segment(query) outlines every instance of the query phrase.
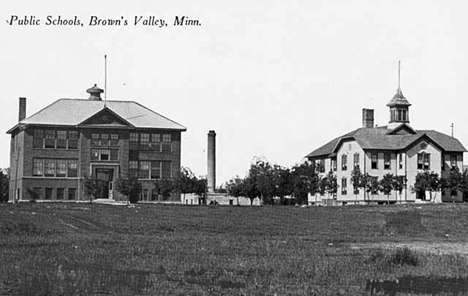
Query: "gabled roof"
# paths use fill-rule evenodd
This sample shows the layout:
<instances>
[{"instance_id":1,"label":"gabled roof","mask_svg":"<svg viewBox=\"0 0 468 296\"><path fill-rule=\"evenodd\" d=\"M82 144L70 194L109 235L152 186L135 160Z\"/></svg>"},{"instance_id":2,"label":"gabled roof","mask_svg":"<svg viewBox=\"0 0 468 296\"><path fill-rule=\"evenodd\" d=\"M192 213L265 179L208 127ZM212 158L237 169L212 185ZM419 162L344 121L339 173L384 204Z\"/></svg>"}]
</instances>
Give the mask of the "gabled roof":
<instances>
[{"instance_id":1,"label":"gabled roof","mask_svg":"<svg viewBox=\"0 0 468 296\"><path fill-rule=\"evenodd\" d=\"M466 152L465 147L457 139L433 130L414 130L416 134L389 134L387 127L383 126L384 127L370 128L360 128L342 136L334 139L305 156L308 158L321 157L328 157L332 154L337 152L342 142L350 138L355 140L363 150L404 150L419 140L426 137L434 142L440 148L447 152Z\"/></svg>"},{"instance_id":2,"label":"gabled roof","mask_svg":"<svg viewBox=\"0 0 468 296\"><path fill-rule=\"evenodd\" d=\"M23 120L17 125L8 131L9 134L20 125L48 125L77 126L104 109L104 103L108 109L135 128L153 128L186 131L185 127L149 109L134 101L108 101L106 102L98 100L80 99L59 99L31 116Z\"/></svg>"}]
</instances>

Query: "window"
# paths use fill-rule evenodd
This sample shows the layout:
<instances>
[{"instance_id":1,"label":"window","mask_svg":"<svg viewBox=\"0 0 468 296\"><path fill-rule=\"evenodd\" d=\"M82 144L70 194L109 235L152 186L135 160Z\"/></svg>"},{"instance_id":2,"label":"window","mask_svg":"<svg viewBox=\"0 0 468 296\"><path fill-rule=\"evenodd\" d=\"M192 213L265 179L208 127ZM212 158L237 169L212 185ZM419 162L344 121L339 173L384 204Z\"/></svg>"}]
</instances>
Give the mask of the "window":
<instances>
[{"instance_id":1,"label":"window","mask_svg":"<svg viewBox=\"0 0 468 296\"><path fill-rule=\"evenodd\" d=\"M417 167L418 169L429 170L430 168L430 154L426 153L418 153L417 158Z\"/></svg>"},{"instance_id":2,"label":"window","mask_svg":"<svg viewBox=\"0 0 468 296\"><path fill-rule=\"evenodd\" d=\"M57 169L56 172L56 177L66 177L67 171L67 160L62 159L58 159L56 162Z\"/></svg>"},{"instance_id":3,"label":"window","mask_svg":"<svg viewBox=\"0 0 468 296\"><path fill-rule=\"evenodd\" d=\"M33 176L43 176L44 172L44 166L43 159L34 158L33 161Z\"/></svg>"},{"instance_id":4,"label":"window","mask_svg":"<svg viewBox=\"0 0 468 296\"><path fill-rule=\"evenodd\" d=\"M325 172L325 159L319 159L315 161L315 168L317 172L323 172L321 173Z\"/></svg>"},{"instance_id":5,"label":"window","mask_svg":"<svg viewBox=\"0 0 468 296\"><path fill-rule=\"evenodd\" d=\"M100 144L104 146L108 146L109 144L109 135L107 134L101 134L101 142Z\"/></svg>"},{"instance_id":6,"label":"window","mask_svg":"<svg viewBox=\"0 0 468 296\"><path fill-rule=\"evenodd\" d=\"M399 155L399 169L403 169L403 155L401 152Z\"/></svg>"},{"instance_id":7,"label":"window","mask_svg":"<svg viewBox=\"0 0 468 296\"><path fill-rule=\"evenodd\" d=\"M356 153L354 155L354 168L357 168L355 167L359 168L359 155L360 154Z\"/></svg>"},{"instance_id":8,"label":"window","mask_svg":"<svg viewBox=\"0 0 468 296\"><path fill-rule=\"evenodd\" d=\"M33 176L50 177L77 177L77 159L53 159L33 158Z\"/></svg>"},{"instance_id":9,"label":"window","mask_svg":"<svg viewBox=\"0 0 468 296\"><path fill-rule=\"evenodd\" d=\"M78 149L78 131L71 131L57 130L59 131L51 130L34 130L33 139L33 148L44 148L74 149ZM68 146L66 145L68 141Z\"/></svg>"},{"instance_id":10,"label":"window","mask_svg":"<svg viewBox=\"0 0 468 296\"><path fill-rule=\"evenodd\" d=\"M342 170L345 171L347 170L347 155L345 154L343 154L341 158L342 164Z\"/></svg>"},{"instance_id":11,"label":"window","mask_svg":"<svg viewBox=\"0 0 468 296\"><path fill-rule=\"evenodd\" d=\"M149 150L150 146L149 142L150 138L150 135L146 133L141 133L140 136L140 149L143 150Z\"/></svg>"},{"instance_id":12,"label":"window","mask_svg":"<svg viewBox=\"0 0 468 296\"><path fill-rule=\"evenodd\" d=\"M45 159L44 162L45 170L45 174L43 174L47 177L54 177L55 175L55 160L53 159Z\"/></svg>"},{"instance_id":13,"label":"window","mask_svg":"<svg viewBox=\"0 0 468 296\"><path fill-rule=\"evenodd\" d=\"M77 177L77 161L75 160L68 160L68 177Z\"/></svg>"},{"instance_id":14,"label":"window","mask_svg":"<svg viewBox=\"0 0 468 296\"><path fill-rule=\"evenodd\" d=\"M93 133L92 136L91 141L91 145L95 146L100 144L99 138L99 134L97 134Z\"/></svg>"},{"instance_id":15,"label":"window","mask_svg":"<svg viewBox=\"0 0 468 296\"><path fill-rule=\"evenodd\" d=\"M119 139L118 134L111 134L111 136L110 145L115 146L119 145L118 144Z\"/></svg>"},{"instance_id":16,"label":"window","mask_svg":"<svg viewBox=\"0 0 468 296\"><path fill-rule=\"evenodd\" d=\"M91 152L91 160L94 161L101 161L118 160L118 150L114 149L92 149Z\"/></svg>"},{"instance_id":17,"label":"window","mask_svg":"<svg viewBox=\"0 0 468 296\"><path fill-rule=\"evenodd\" d=\"M130 141L129 145L129 149L132 150L137 150L139 149L138 144L138 133L130 133L130 137L129 141Z\"/></svg>"},{"instance_id":18,"label":"window","mask_svg":"<svg viewBox=\"0 0 468 296\"><path fill-rule=\"evenodd\" d=\"M110 152L110 160L113 161L118 160L118 150L115 149L111 149Z\"/></svg>"},{"instance_id":19,"label":"window","mask_svg":"<svg viewBox=\"0 0 468 296\"><path fill-rule=\"evenodd\" d=\"M333 171L336 171L337 169L337 161L336 159L332 159L331 162L331 166Z\"/></svg>"},{"instance_id":20,"label":"window","mask_svg":"<svg viewBox=\"0 0 468 296\"><path fill-rule=\"evenodd\" d=\"M163 134L162 137L162 152L171 152L172 150L172 143L171 134Z\"/></svg>"},{"instance_id":21,"label":"window","mask_svg":"<svg viewBox=\"0 0 468 296\"><path fill-rule=\"evenodd\" d=\"M347 180L344 176L342 179L341 189L341 193L342 195L346 195L347 193Z\"/></svg>"},{"instance_id":22,"label":"window","mask_svg":"<svg viewBox=\"0 0 468 296\"><path fill-rule=\"evenodd\" d=\"M69 131L68 134L68 149L77 149L78 147L78 132L76 131Z\"/></svg>"},{"instance_id":23,"label":"window","mask_svg":"<svg viewBox=\"0 0 468 296\"><path fill-rule=\"evenodd\" d=\"M172 162L170 161L163 161L162 164L162 178L166 179L171 178L172 178Z\"/></svg>"},{"instance_id":24,"label":"window","mask_svg":"<svg viewBox=\"0 0 468 296\"><path fill-rule=\"evenodd\" d=\"M43 130L34 130L33 141L33 148L43 148L44 142L44 135Z\"/></svg>"},{"instance_id":25,"label":"window","mask_svg":"<svg viewBox=\"0 0 468 296\"><path fill-rule=\"evenodd\" d=\"M156 189L152 189L151 194L151 199L152 201L156 201L160 198L158 198L158 193Z\"/></svg>"},{"instance_id":26,"label":"window","mask_svg":"<svg viewBox=\"0 0 468 296\"><path fill-rule=\"evenodd\" d=\"M451 155L450 158L451 167L453 170L456 166L457 168L457 156L455 155Z\"/></svg>"},{"instance_id":27,"label":"window","mask_svg":"<svg viewBox=\"0 0 468 296\"><path fill-rule=\"evenodd\" d=\"M141 161L140 163L139 178L145 179L149 179L150 166L150 162L148 161Z\"/></svg>"},{"instance_id":28,"label":"window","mask_svg":"<svg viewBox=\"0 0 468 296\"><path fill-rule=\"evenodd\" d=\"M140 200L143 201L149 201L150 196L149 195L149 189L142 189L140 196Z\"/></svg>"},{"instance_id":29,"label":"window","mask_svg":"<svg viewBox=\"0 0 468 296\"><path fill-rule=\"evenodd\" d=\"M374 195L378 194L378 186L372 186L371 194ZM372 177L372 181L371 181L373 185L376 184L378 184L378 177L373 177L372 175L371 179Z\"/></svg>"},{"instance_id":30,"label":"window","mask_svg":"<svg viewBox=\"0 0 468 296\"><path fill-rule=\"evenodd\" d=\"M371 156L371 169L377 169L378 167L377 163L378 158L376 153L372 153Z\"/></svg>"},{"instance_id":31,"label":"window","mask_svg":"<svg viewBox=\"0 0 468 296\"><path fill-rule=\"evenodd\" d=\"M51 200L53 196L53 188L51 188L47 187L46 189L45 187L45 199L47 200Z\"/></svg>"},{"instance_id":32,"label":"window","mask_svg":"<svg viewBox=\"0 0 468 296\"><path fill-rule=\"evenodd\" d=\"M55 131L53 130L46 130L45 133L45 148L55 148Z\"/></svg>"},{"instance_id":33,"label":"window","mask_svg":"<svg viewBox=\"0 0 468 296\"><path fill-rule=\"evenodd\" d=\"M68 200L76 200L76 188L68 188Z\"/></svg>"},{"instance_id":34,"label":"window","mask_svg":"<svg viewBox=\"0 0 468 296\"><path fill-rule=\"evenodd\" d=\"M160 152L161 150L161 135L159 134L152 134L151 137L150 149L154 151L156 151Z\"/></svg>"},{"instance_id":35,"label":"window","mask_svg":"<svg viewBox=\"0 0 468 296\"><path fill-rule=\"evenodd\" d=\"M63 149L67 148L67 132L65 131L57 131L57 148L61 148Z\"/></svg>"},{"instance_id":36,"label":"window","mask_svg":"<svg viewBox=\"0 0 468 296\"><path fill-rule=\"evenodd\" d=\"M160 179L161 177L161 161L152 161L151 164L151 179Z\"/></svg>"},{"instance_id":37,"label":"window","mask_svg":"<svg viewBox=\"0 0 468 296\"><path fill-rule=\"evenodd\" d=\"M106 149L101 149L100 151L99 149L100 159L98 160L105 161L110 160L110 150Z\"/></svg>"},{"instance_id":38,"label":"window","mask_svg":"<svg viewBox=\"0 0 468 296\"><path fill-rule=\"evenodd\" d=\"M138 177L138 161L129 161L129 177Z\"/></svg>"},{"instance_id":39,"label":"window","mask_svg":"<svg viewBox=\"0 0 468 296\"><path fill-rule=\"evenodd\" d=\"M391 155L387 153L385 153L384 156L384 169L391 169Z\"/></svg>"},{"instance_id":40,"label":"window","mask_svg":"<svg viewBox=\"0 0 468 296\"><path fill-rule=\"evenodd\" d=\"M57 188L56 193L56 199L58 200L62 200L64 199L64 195L65 189L63 188Z\"/></svg>"}]
</instances>

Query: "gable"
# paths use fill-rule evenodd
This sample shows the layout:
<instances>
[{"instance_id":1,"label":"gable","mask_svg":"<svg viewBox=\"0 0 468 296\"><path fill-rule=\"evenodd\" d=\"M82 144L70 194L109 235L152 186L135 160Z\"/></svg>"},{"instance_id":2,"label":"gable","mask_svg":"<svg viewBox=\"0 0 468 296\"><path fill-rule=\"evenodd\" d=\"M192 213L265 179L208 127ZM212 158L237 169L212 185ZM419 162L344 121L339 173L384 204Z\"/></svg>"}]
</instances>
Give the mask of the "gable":
<instances>
[{"instance_id":1,"label":"gable","mask_svg":"<svg viewBox=\"0 0 468 296\"><path fill-rule=\"evenodd\" d=\"M414 135L418 133L408 125L406 124L402 124L392 130L388 131L387 134L388 135Z\"/></svg>"},{"instance_id":2,"label":"gable","mask_svg":"<svg viewBox=\"0 0 468 296\"><path fill-rule=\"evenodd\" d=\"M101 127L105 126L120 127L131 127L132 125L127 121L121 117L117 114L106 107L82 122L78 126L97 126Z\"/></svg>"}]
</instances>

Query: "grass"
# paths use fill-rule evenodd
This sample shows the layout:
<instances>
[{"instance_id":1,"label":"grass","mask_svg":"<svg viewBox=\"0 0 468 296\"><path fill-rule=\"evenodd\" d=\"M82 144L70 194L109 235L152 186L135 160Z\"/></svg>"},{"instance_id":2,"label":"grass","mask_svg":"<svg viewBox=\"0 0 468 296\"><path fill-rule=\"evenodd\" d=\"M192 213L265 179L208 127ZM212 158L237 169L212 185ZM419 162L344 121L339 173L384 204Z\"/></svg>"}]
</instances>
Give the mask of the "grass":
<instances>
[{"instance_id":1,"label":"grass","mask_svg":"<svg viewBox=\"0 0 468 296\"><path fill-rule=\"evenodd\" d=\"M468 258L458 254L426 252L422 249L392 248L392 244L410 243L419 245L458 242L468 242L468 205L452 205L341 207L314 207L306 208L273 206L257 207L198 207L171 205L140 205L130 207L89 204L32 204L0 205L0 295L252 295L354 295L395 291L414 294L414 287L403 288L396 283L414 283L407 278L422 282L428 279L423 292L427 290L427 284L438 283L439 292L442 282L463 284L468 270ZM453 293L449 289L440 293Z\"/></svg>"}]
</instances>

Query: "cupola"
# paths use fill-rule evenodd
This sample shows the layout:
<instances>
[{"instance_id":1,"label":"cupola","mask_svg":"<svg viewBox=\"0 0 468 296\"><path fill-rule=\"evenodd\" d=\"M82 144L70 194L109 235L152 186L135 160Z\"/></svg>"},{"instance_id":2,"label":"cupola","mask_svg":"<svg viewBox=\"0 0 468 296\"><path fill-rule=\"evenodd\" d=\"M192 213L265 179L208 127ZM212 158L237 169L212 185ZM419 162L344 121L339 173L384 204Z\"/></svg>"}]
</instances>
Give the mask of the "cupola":
<instances>
[{"instance_id":1,"label":"cupola","mask_svg":"<svg viewBox=\"0 0 468 296\"><path fill-rule=\"evenodd\" d=\"M396 92L391 101L386 105L389 107L390 115L390 119L388 127L389 129L393 129L403 123L409 123L409 106L412 106L409 102L405 97L402 92L400 85L400 63L399 61L398 76L398 87Z\"/></svg>"},{"instance_id":2,"label":"cupola","mask_svg":"<svg viewBox=\"0 0 468 296\"><path fill-rule=\"evenodd\" d=\"M90 95L89 100L102 100L101 97L101 93L105 92L104 91L103 89L98 88L96 84L94 84L94 86L88 89L87 90L87 91Z\"/></svg>"}]
</instances>

